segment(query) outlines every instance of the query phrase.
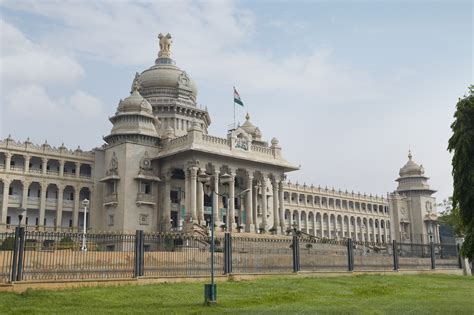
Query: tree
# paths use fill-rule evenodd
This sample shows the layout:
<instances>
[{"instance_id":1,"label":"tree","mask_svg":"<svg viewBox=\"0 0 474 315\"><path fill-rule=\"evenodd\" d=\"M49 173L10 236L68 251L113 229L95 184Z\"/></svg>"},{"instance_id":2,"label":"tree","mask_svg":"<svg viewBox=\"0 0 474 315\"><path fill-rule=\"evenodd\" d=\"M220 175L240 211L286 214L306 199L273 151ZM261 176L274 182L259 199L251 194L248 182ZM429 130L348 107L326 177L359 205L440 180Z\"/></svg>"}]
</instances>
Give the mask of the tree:
<instances>
[{"instance_id":1,"label":"tree","mask_svg":"<svg viewBox=\"0 0 474 315\"><path fill-rule=\"evenodd\" d=\"M442 209L439 216L439 221L443 224L448 226L452 228L456 236L464 236L464 229L462 221L460 216L459 207L453 208L452 203L452 197L449 197L449 199L444 199L442 203L439 205Z\"/></svg>"},{"instance_id":2,"label":"tree","mask_svg":"<svg viewBox=\"0 0 474 315\"><path fill-rule=\"evenodd\" d=\"M468 261L474 261L474 85L470 85L468 94L458 100L454 117L455 119L451 126L453 134L449 140L448 148L449 152L453 153L452 162L452 171L454 187L453 192L453 208L458 208L462 224L464 226L465 240L462 249L462 254L470 260Z\"/></svg>"}]
</instances>

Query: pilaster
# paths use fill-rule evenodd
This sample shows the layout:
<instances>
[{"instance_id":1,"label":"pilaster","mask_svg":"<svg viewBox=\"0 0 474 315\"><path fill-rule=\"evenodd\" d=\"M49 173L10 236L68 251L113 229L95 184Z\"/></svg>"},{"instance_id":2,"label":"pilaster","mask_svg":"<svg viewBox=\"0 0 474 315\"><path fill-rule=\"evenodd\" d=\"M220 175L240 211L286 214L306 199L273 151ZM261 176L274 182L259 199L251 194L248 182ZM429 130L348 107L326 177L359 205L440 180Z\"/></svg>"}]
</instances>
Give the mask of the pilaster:
<instances>
[{"instance_id":1,"label":"pilaster","mask_svg":"<svg viewBox=\"0 0 474 315\"><path fill-rule=\"evenodd\" d=\"M6 179L2 179L4 185L3 190L2 210L0 219L0 223L2 224L6 224L6 219L8 210L9 198L9 194L10 180Z\"/></svg>"},{"instance_id":2,"label":"pilaster","mask_svg":"<svg viewBox=\"0 0 474 315\"><path fill-rule=\"evenodd\" d=\"M261 180L262 198L262 220L261 227L265 232L267 229L267 225L268 227L267 220L267 203L266 184L266 180L265 176L262 176Z\"/></svg>"},{"instance_id":3,"label":"pilaster","mask_svg":"<svg viewBox=\"0 0 474 315\"><path fill-rule=\"evenodd\" d=\"M274 178L272 181L273 197L273 216L274 220L273 229L275 229L276 233L279 234L281 233L280 226L280 222L279 205L278 190L278 186L277 182Z\"/></svg>"},{"instance_id":4,"label":"pilaster","mask_svg":"<svg viewBox=\"0 0 474 315\"><path fill-rule=\"evenodd\" d=\"M56 228L61 228L62 226L62 219L63 201L63 193L64 188L62 185L58 185L58 193L56 219ZM91 200L93 200L92 197Z\"/></svg>"},{"instance_id":5,"label":"pilaster","mask_svg":"<svg viewBox=\"0 0 474 315\"><path fill-rule=\"evenodd\" d=\"M280 225L280 230L283 235L286 231L285 230L285 221L284 196L283 183L281 180L278 184L278 193L279 205ZM315 218L315 215L312 217ZM316 228L313 229L316 230ZM315 223L314 226L315 228Z\"/></svg>"},{"instance_id":6,"label":"pilaster","mask_svg":"<svg viewBox=\"0 0 474 315\"><path fill-rule=\"evenodd\" d=\"M73 229L77 229L78 227L78 221L80 194L80 190L79 186L75 186L74 189L74 199L73 218Z\"/></svg>"},{"instance_id":7,"label":"pilaster","mask_svg":"<svg viewBox=\"0 0 474 315\"><path fill-rule=\"evenodd\" d=\"M228 175L231 175L232 179L229 184L229 194L228 207L229 211L228 216L228 220L229 227L228 225L228 230L231 231L236 227L235 218L235 174L236 173L232 172Z\"/></svg>"},{"instance_id":8,"label":"pilaster","mask_svg":"<svg viewBox=\"0 0 474 315\"><path fill-rule=\"evenodd\" d=\"M29 172L29 165L31 157L30 155L25 155L24 158L24 174L28 174Z\"/></svg>"},{"instance_id":9,"label":"pilaster","mask_svg":"<svg viewBox=\"0 0 474 315\"><path fill-rule=\"evenodd\" d=\"M214 188L215 192L212 196L213 200L212 199L213 204L214 218L214 222L216 226L219 226L220 221L219 210L219 195L218 197L219 189L219 176L220 174L217 170L214 174L214 179L213 177L214 183Z\"/></svg>"},{"instance_id":10,"label":"pilaster","mask_svg":"<svg viewBox=\"0 0 474 315\"><path fill-rule=\"evenodd\" d=\"M247 177L246 189L250 189L246 195L245 197L246 203L246 224L245 228L246 232L253 232L255 229L254 220L254 216L253 212L255 211L253 207L253 176L249 174Z\"/></svg>"},{"instance_id":11,"label":"pilaster","mask_svg":"<svg viewBox=\"0 0 474 315\"><path fill-rule=\"evenodd\" d=\"M47 185L46 183L42 182L41 185L40 206L39 215L39 219L38 226L44 226L45 212L46 201Z\"/></svg>"}]
</instances>

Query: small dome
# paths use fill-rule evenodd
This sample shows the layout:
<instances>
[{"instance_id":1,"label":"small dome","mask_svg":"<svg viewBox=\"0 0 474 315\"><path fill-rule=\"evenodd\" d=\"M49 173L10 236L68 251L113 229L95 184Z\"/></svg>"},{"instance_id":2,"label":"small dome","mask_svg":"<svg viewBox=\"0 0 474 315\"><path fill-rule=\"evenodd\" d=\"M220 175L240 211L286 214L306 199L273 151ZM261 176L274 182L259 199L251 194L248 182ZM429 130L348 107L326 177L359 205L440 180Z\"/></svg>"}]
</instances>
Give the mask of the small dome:
<instances>
[{"instance_id":1,"label":"small dome","mask_svg":"<svg viewBox=\"0 0 474 315\"><path fill-rule=\"evenodd\" d=\"M258 129L257 127L250 122L250 117L248 113L246 115L246 120L242 126L241 127L244 131L252 135L254 135L256 130Z\"/></svg>"},{"instance_id":2,"label":"small dome","mask_svg":"<svg viewBox=\"0 0 474 315\"><path fill-rule=\"evenodd\" d=\"M419 165L412 160L412 156L410 150L409 152L408 159L409 159L407 163L401 168L399 174L401 177L417 175L422 175L424 174L424 170L423 166Z\"/></svg>"},{"instance_id":3,"label":"small dome","mask_svg":"<svg viewBox=\"0 0 474 315\"><path fill-rule=\"evenodd\" d=\"M148 114L152 114L152 107L148 101L144 99L138 91L138 87L135 86L133 91L130 96L120 101L117 109L117 113L134 112L145 112Z\"/></svg>"}]
</instances>

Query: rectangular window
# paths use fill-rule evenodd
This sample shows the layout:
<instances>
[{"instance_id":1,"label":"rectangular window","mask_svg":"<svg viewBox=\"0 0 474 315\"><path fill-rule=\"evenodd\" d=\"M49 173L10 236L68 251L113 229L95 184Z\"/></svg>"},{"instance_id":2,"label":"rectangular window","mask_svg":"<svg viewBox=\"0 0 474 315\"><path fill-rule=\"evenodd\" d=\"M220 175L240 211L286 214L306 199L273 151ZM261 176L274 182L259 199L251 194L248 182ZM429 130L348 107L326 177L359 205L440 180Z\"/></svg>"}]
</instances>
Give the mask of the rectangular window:
<instances>
[{"instance_id":1,"label":"rectangular window","mask_svg":"<svg viewBox=\"0 0 474 315\"><path fill-rule=\"evenodd\" d=\"M179 192L176 190L171 190L170 193L170 198L172 203L179 203Z\"/></svg>"},{"instance_id":2,"label":"rectangular window","mask_svg":"<svg viewBox=\"0 0 474 315\"><path fill-rule=\"evenodd\" d=\"M7 216L6 220L6 224L10 224L11 222L11 217L9 216Z\"/></svg>"},{"instance_id":3,"label":"rectangular window","mask_svg":"<svg viewBox=\"0 0 474 315\"><path fill-rule=\"evenodd\" d=\"M37 216L35 220L35 225L38 226L39 220L39 219Z\"/></svg>"},{"instance_id":4,"label":"rectangular window","mask_svg":"<svg viewBox=\"0 0 474 315\"><path fill-rule=\"evenodd\" d=\"M108 217L109 221L108 219L108 224L109 226L113 226L114 224L114 215L109 215Z\"/></svg>"},{"instance_id":5,"label":"rectangular window","mask_svg":"<svg viewBox=\"0 0 474 315\"><path fill-rule=\"evenodd\" d=\"M13 195L13 187L9 187L9 194L10 196Z\"/></svg>"},{"instance_id":6,"label":"rectangular window","mask_svg":"<svg viewBox=\"0 0 474 315\"><path fill-rule=\"evenodd\" d=\"M141 185L141 193L147 194L151 194L151 183L147 182L142 182Z\"/></svg>"},{"instance_id":7,"label":"rectangular window","mask_svg":"<svg viewBox=\"0 0 474 315\"><path fill-rule=\"evenodd\" d=\"M44 218L44 226L48 225L47 224L47 218Z\"/></svg>"},{"instance_id":8,"label":"rectangular window","mask_svg":"<svg viewBox=\"0 0 474 315\"><path fill-rule=\"evenodd\" d=\"M25 225L28 225L28 221L29 221L27 216L25 219Z\"/></svg>"},{"instance_id":9,"label":"rectangular window","mask_svg":"<svg viewBox=\"0 0 474 315\"><path fill-rule=\"evenodd\" d=\"M73 221L71 220L69 220L69 227L72 227L73 223Z\"/></svg>"}]
</instances>

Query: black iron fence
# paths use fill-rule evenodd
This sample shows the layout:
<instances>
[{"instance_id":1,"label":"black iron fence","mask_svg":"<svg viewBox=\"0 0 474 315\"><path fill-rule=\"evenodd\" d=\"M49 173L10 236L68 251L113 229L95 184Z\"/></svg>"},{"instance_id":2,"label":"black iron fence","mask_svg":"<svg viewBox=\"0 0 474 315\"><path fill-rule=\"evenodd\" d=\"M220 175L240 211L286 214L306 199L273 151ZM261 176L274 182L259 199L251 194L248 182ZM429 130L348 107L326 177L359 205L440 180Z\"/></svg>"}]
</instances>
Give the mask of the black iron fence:
<instances>
[{"instance_id":1,"label":"black iron fence","mask_svg":"<svg viewBox=\"0 0 474 315\"><path fill-rule=\"evenodd\" d=\"M209 275L211 266L211 237L204 235L196 235L169 233L146 234L142 231L138 231L134 234L107 234L27 231L23 228L17 228L14 233L0 233L0 283L31 280L50 280L128 278L145 276L158 277L188 277ZM281 273L305 271L376 271L417 269L462 268L458 247L454 245L438 244L391 243L387 244L364 242L354 242L350 239L342 240L332 240L313 237L296 235L292 237L274 236L269 237L233 235L227 233L223 236L215 237L214 269L216 275L230 274Z\"/></svg>"}]
</instances>

